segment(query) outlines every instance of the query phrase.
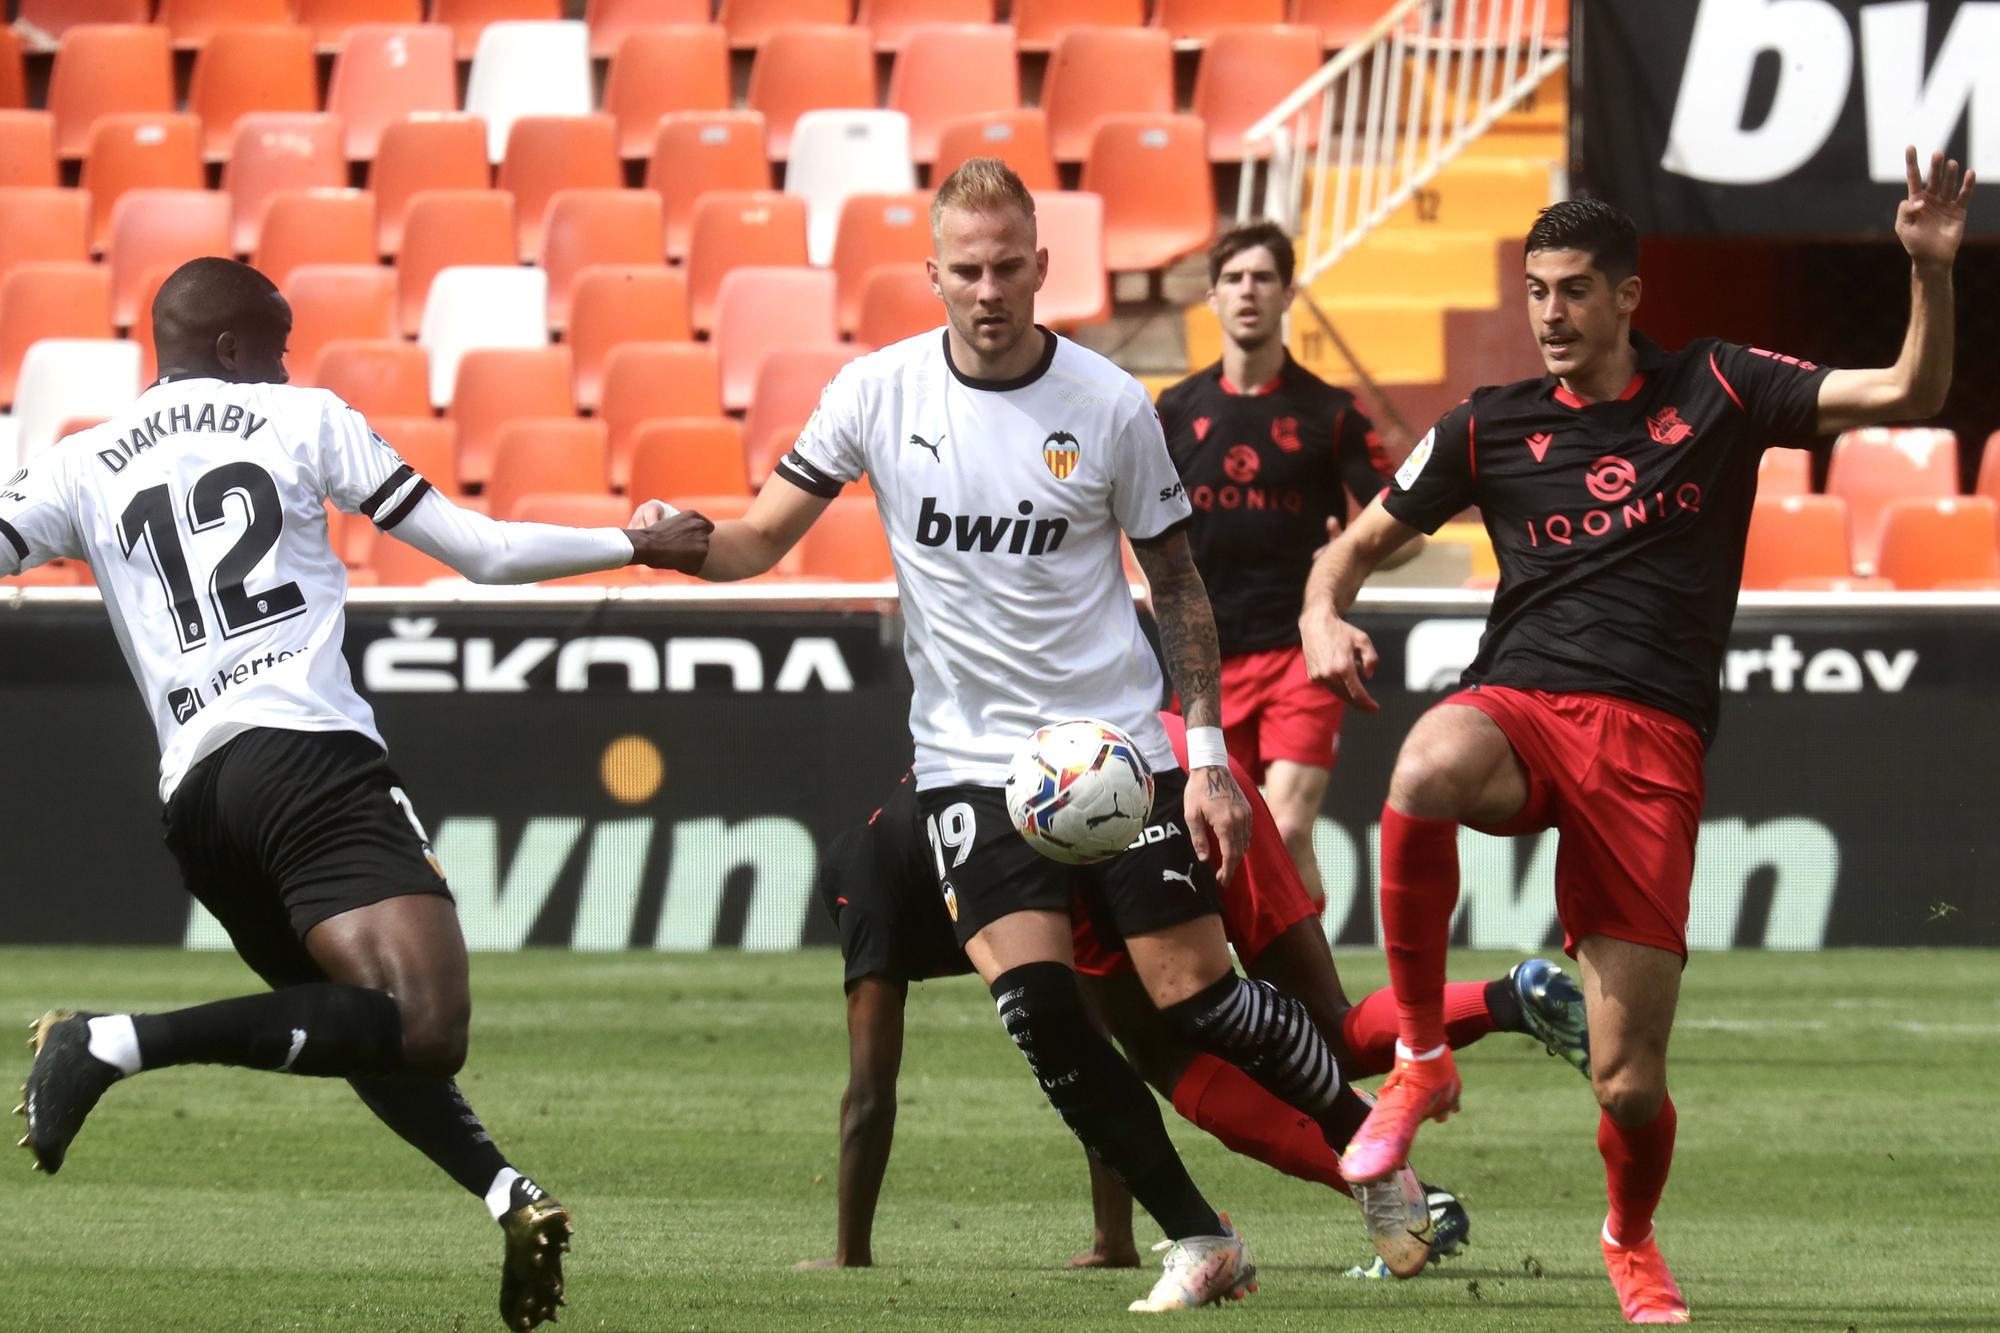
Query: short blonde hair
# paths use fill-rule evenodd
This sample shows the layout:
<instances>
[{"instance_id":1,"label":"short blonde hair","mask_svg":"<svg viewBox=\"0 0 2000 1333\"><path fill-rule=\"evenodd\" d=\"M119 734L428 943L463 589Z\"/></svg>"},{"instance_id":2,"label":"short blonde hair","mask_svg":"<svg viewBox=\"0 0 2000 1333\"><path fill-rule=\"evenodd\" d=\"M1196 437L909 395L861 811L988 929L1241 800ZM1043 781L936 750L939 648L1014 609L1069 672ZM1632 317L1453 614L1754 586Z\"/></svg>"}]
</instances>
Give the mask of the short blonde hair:
<instances>
[{"instance_id":1,"label":"short blonde hair","mask_svg":"<svg viewBox=\"0 0 2000 1333\"><path fill-rule=\"evenodd\" d=\"M976 157L967 160L951 173L938 188L932 203L930 218L934 244L939 235L942 217L947 209L956 208L985 213L1017 208L1028 218L1032 231L1035 220L1034 197L1016 173L1001 159L993 157Z\"/></svg>"}]
</instances>

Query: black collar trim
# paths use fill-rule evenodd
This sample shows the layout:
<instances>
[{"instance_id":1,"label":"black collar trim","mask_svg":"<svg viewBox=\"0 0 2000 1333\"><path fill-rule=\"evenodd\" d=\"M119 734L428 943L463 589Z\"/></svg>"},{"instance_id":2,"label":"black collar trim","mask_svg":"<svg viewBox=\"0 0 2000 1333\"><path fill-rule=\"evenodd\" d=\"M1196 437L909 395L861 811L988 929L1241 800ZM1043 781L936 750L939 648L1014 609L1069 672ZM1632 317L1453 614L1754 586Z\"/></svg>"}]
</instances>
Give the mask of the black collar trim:
<instances>
[{"instance_id":1,"label":"black collar trim","mask_svg":"<svg viewBox=\"0 0 2000 1333\"><path fill-rule=\"evenodd\" d=\"M952 357L948 329L941 333L944 358L953 376L966 387L987 392L1007 392L1027 387L1043 376L1050 368L1056 355L1058 340L1057 335L1045 327L1037 324L1034 329L1044 337L1044 347L1041 355L1030 369L1018 376L1006 379L983 379L968 375L957 367Z\"/></svg>"}]
</instances>

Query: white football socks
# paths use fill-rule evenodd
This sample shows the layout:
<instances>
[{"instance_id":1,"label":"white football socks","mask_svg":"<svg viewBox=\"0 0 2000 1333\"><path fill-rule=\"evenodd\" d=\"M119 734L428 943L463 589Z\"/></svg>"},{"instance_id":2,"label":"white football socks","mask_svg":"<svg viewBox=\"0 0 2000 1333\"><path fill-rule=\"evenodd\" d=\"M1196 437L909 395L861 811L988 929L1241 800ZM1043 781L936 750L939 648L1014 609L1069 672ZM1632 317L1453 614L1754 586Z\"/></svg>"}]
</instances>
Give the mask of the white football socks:
<instances>
[{"instance_id":1,"label":"white football socks","mask_svg":"<svg viewBox=\"0 0 2000 1333\"><path fill-rule=\"evenodd\" d=\"M521 1178L521 1173L510 1167L503 1167L496 1175L484 1198L489 1211L496 1222L511 1210L511 1188L514 1181Z\"/></svg>"},{"instance_id":2,"label":"white football socks","mask_svg":"<svg viewBox=\"0 0 2000 1333\"><path fill-rule=\"evenodd\" d=\"M119 1070L122 1077L140 1072L142 1064L134 1022L128 1014L113 1014L88 1019L87 1026L89 1031L88 1050L93 1057Z\"/></svg>"}]
</instances>

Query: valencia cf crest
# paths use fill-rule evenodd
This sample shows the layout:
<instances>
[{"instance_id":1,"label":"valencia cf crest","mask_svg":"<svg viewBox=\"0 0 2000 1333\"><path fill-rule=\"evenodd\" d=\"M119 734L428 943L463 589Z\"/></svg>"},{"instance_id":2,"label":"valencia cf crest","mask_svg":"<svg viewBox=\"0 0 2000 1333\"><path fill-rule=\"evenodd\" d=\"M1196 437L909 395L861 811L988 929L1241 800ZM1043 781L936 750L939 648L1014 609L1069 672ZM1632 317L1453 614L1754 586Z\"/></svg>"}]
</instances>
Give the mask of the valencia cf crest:
<instances>
[{"instance_id":1,"label":"valencia cf crest","mask_svg":"<svg viewBox=\"0 0 2000 1333\"><path fill-rule=\"evenodd\" d=\"M1080 446L1077 438L1068 432L1059 430L1048 435L1043 446L1044 462L1051 474L1059 480L1065 480L1077 467L1080 457Z\"/></svg>"},{"instance_id":2,"label":"valencia cf crest","mask_svg":"<svg viewBox=\"0 0 2000 1333\"><path fill-rule=\"evenodd\" d=\"M1273 441L1281 450L1290 453L1299 451L1302 447L1299 432L1299 423L1296 417L1285 416L1274 418L1271 424L1271 433Z\"/></svg>"},{"instance_id":3,"label":"valencia cf crest","mask_svg":"<svg viewBox=\"0 0 2000 1333\"><path fill-rule=\"evenodd\" d=\"M1650 435L1659 444L1670 447L1682 443L1694 434L1692 426L1680 418L1677 407L1668 406L1646 419Z\"/></svg>"},{"instance_id":4,"label":"valencia cf crest","mask_svg":"<svg viewBox=\"0 0 2000 1333\"><path fill-rule=\"evenodd\" d=\"M1197 442L1204 442L1212 425L1212 419L1205 416L1195 417L1192 424Z\"/></svg>"}]
</instances>

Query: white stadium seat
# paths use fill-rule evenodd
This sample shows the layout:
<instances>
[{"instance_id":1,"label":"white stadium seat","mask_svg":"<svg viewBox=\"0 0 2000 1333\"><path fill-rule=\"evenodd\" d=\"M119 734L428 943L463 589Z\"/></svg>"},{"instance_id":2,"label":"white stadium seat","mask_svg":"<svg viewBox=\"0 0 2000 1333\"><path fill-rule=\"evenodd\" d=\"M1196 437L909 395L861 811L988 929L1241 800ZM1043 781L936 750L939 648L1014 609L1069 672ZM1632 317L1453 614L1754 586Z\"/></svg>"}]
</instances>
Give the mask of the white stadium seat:
<instances>
[{"instance_id":1,"label":"white stadium seat","mask_svg":"<svg viewBox=\"0 0 2000 1333\"><path fill-rule=\"evenodd\" d=\"M440 408L450 406L459 360L468 349L483 347L541 347L548 342L546 321L547 275L541 269L491 266L453 266L439 271L426 299L418 342L428 350L432 404Z\"/></svg>"},{"instance_id":2,"label":"white stadium seat","mask_svg":"<svg viewBox=\"0 0 2000 1333\"><path fill-rule=\"evenodd\" d=\"M484 118L487 127L489 160L497 165L503 158L513 121L524 116L586 116L595 111L587 25L582 22L507 22L490 23L481 33L469 73L464 112Z\"/></svg>"},{"instance_id":3,"label":"white stadium seat","mask_svg":"<svg viewBox=\"0 0 2000 1333\"><path fill-rule=\"evenodd\" d=\"M31 344L20 367L14 417L18 434L17 457L25 463L54 443L60 426L74 418L111 417L135 401L141 390L141 348L130 340L46 339Z\"/></svg>"},{"instance_id":4,"label":"white stadium seat","mask_svg":"<svg viewBox=\"0 0 2000 1333\"><path fill-rule=\"evenodd\" d=\"M784 192L805 199L808 211L808 257L813 266L825 267L832 262L841 207L850 195L910 192L915 188L908 117L903 112L875 110L814 110L801 114L794 129L784 183Z\"/></svg>"}]
</instances>

